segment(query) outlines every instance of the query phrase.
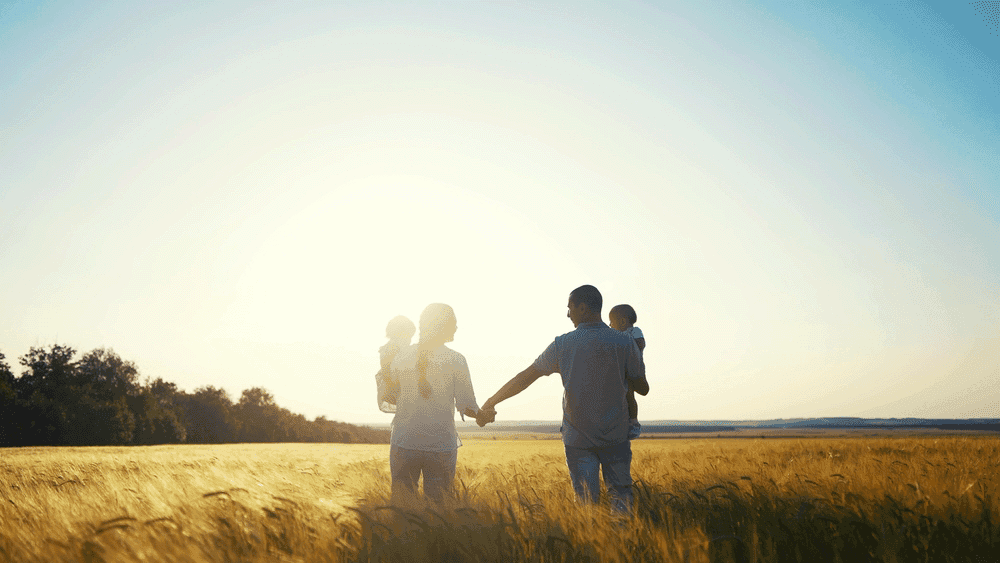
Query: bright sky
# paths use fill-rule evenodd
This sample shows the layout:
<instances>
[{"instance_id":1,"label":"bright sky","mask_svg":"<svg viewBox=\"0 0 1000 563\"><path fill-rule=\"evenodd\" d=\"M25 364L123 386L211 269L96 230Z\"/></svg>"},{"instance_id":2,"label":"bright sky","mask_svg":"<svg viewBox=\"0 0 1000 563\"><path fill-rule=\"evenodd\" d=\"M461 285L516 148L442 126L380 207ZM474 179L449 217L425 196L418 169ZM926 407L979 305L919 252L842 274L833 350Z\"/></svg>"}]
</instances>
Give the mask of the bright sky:
<instances>
[{"instance_id":1,"label":"bright sky","mask_svg":"<svg viewBox=\"0 0 1000 563\"><path fill-rule=\"evenodd\" d=\"M634 305L645 337L650 396L640 399L640 419L750 419L833 416L999 417L1000 405L1000 32L992 2L804 2L722 3L240 2L9 2L0 4L0 347L13 368L30 347L64 343L80 351L110 347L151 378L162 377L189 391L203 385L222 386L237 400L242 389L261 385L291 411L353 422L389 422L376 408L374 376L387 320L401 313L415 320L430 301L453 305L460 325L452 347L466 355L480 403L536 358L555 336L573 329L565 315L568 291L587 282L601 289L607 310L618 302ZM556 374L501 405L498 419L560 419L562 390Z\"/></svg>"}]
</instances>

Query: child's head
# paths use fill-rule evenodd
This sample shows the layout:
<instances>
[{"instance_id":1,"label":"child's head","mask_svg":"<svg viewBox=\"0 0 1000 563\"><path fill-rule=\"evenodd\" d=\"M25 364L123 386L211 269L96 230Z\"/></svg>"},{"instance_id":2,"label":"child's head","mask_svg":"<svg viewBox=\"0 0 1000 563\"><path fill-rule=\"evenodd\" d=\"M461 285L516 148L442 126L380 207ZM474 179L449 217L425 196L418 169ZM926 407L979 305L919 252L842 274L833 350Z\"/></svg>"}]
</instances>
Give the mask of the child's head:
<instances>
[{"instance_id":1,"label":"child's head","mask_svg":"<svg viewBox=\"0 0 1000 563\"><path fill-rule=\"evenodd\" d=\"M621 331L633 326L637 320L637 316L634 309L629 304L621 304L613 307L609 312L609 316L610 326L615 329Z\"/></svg>"},{"instance_id":2,"label":"child's head","mask_svg":"<svg viewBox=\"0 0 1000 563\"><path fill-rule=\"evenodd\" d=\"M392 340L402 340L409 342L416 331L416 327L407 317L400 315L390 320L386 328L386 337Z\"/></svg>"}]
</instances>

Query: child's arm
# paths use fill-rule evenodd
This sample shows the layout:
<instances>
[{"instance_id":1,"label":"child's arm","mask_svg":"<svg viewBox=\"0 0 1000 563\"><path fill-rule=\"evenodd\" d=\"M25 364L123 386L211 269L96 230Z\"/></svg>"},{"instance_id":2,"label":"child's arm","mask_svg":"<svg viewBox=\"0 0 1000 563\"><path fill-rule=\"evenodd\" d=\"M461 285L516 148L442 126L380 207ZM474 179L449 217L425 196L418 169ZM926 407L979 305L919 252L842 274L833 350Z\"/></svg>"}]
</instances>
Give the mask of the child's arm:
<instances>
[{"instance_id":1,"label":"child's arm","mask_svg":"<svg viewBox=\"0 0 1000 563\"><path fill-rule=\"evenodd\" d=\"M388 371L391 362L399 350L399 346L390 342L379 349L380 357L380 366L383 370Z\"/></svg>"},{"instance_id":2,"label":"child's arm","mask_svg":"<svg viewBox=\"0 0 1000 563\"><path fill-rule=\"evenodd\" d=\"M645 347L645 342L644 335L642 331L639 327L632 326L628 331L633 338L641 354L644 349Z\"/></svg>"},{"instance_id":3,"label":"child's arm","mask_svg":"<svg viewBox=\"0 0 1000 563\"><path fill-rule=\"evenodd\" d=\"M394 413L398 401L399 389L399 384L398 380L391 371L391 363L395 356L398 352L400 347L390 342L379 349L380 357L380 369L376 375L379 409L384 412Z\"/></svg>"}]
</instances>

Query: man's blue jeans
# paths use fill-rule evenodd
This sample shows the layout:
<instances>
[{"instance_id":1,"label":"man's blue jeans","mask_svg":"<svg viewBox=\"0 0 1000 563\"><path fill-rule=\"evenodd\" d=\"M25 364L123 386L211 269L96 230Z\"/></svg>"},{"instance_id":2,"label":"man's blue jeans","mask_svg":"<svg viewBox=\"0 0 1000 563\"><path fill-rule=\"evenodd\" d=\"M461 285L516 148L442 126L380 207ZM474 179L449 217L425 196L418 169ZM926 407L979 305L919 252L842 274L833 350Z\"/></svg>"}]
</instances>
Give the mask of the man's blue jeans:
<instances>
[{"instance_id":1,"label":"man's blue jeans","mask_svg":"<svg viewBox=\"0 0 1000 563\"><path fill-rule=\"evenodd\" d=\"M630 471L632 455L630 441L602 448L589 448L585 449L565 446L567 463L574 490L578 498L587 502L597 502L600 491L600 478L599 469L602 473L608 491L612 507L619 512L628 512L632 503L632 481Z\"/></svg>"}]
</instances>

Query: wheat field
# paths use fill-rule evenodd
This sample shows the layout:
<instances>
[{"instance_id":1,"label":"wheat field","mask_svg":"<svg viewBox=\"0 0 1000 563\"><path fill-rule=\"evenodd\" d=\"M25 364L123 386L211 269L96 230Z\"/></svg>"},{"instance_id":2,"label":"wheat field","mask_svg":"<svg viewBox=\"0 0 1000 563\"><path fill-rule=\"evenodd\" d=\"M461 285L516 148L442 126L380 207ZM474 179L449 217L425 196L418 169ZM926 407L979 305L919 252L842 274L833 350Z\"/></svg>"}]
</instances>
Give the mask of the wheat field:
<instances>
[{"instance_id":1,"label":"wheat field","mask_svg":"<svg viewBox=\"0 0 1000 563\"><path fill-rule=\"evenodd\" d=\"M427 562L590 561L768 561L997 561L1000 557L1000 520L998 511L1000 438L971 436L768 439L694 439L634 441L635 513L627 519L611 513L606 504L582 505L574 501L559 440L467 440L460 450L455 494L439 505L393 506L389 501L388 445L292 444L0 449L0 561L338 562L343 561Z\"/></svg>"}]
</instances>

